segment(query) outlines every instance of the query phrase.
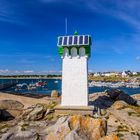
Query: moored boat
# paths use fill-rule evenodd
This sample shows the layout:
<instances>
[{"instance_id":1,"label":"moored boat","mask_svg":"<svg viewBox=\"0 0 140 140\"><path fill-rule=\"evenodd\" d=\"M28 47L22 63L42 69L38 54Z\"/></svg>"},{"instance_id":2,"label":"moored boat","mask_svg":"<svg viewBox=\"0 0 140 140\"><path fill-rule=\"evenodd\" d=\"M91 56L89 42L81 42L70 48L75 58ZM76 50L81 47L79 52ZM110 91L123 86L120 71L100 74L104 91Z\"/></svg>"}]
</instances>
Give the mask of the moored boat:
<instances>
[{"instance_id":1,"label":"moored boat","mask_svg":"<svg viewBox=\"0 0 140 140\"><path fill-rule=\"evenodd\" d=\"M46 84L46 82L44 82L40 80L41 81L39 81L35 83L36 87L44 87Z\"/></svg>"},{"instance_id":2,"label":"moored boat","mask_svg":"<svg viewBox=\"0 0 140 140\"><path fill-rule=\"evenodd\" d=\"M17 84L15 90L16 91L21 90L29 88L28 87L27 83L23 83L21 84Z\"/></svg>"}]
</instances>

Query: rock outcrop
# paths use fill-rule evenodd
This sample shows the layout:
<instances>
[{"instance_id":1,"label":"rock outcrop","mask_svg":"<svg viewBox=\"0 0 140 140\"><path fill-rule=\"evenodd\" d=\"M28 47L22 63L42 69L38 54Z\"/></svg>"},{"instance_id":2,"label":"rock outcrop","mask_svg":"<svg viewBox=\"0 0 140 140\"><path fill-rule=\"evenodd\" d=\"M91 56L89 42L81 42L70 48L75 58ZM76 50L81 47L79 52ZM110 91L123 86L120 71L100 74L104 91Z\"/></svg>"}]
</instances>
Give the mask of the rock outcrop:
<instances>
[{"instance_id":1,"label":"rock outcrop","mask_svg":"<svg viewBox=\"0 0 140 140\"><path fill-rule=\"evenodd\" d=\"M59 96L59 94L57 90L52 90L51 95L52 98L58 98Z\"/></svg>"},{"instance_id":2,"label":"rock outcrop","mask_svg":"<svg viewBox=\"0 0 140 140\"><path fill-rule=\"evenodd\" d=\"M20 122L20 123L10 129L9 130L8 132L2 135L1 140L37 140L38 138L38 133L37 135L36 130L32 129L29 130L24 128L25 126L22 125L26 125L24 123Z\"/></svg>"},{"instance_id":3,"label":"rock outcrop","mask_svg":"<svg viewBox=\"0 0 140 140\"><path fill-rule=\"evenodd\" d=\"M15 118L18 118L22 113L24 106L23 104L17 101L13 100L1 100L0 103L0 120L11 120Z\"/></svg>"},{"instance_id":4,"label":"rock outcrop","mask_svg":"<svg viewBox=\"0 0 140 140\"><path fill-rule=\"evenodd\" d=\"M82 116L72 116L68 117L63 117L59 118L55 125L48 128L48 133L47 140L69 140L67 139L76 140L97 140L102 137L105 136L106 132L106 121L103 119L96 119L86 116L88 117Z\"/></svg>"},{"instance_id":5,"label":"rock outcrop","mask_svg":"<svg viewBox=\"0 0 140 140\"><path fill-rule=\"evenodd\" d=\"M114 134L110 135L104 137L98 140L119 140L118 136Z\"/></svg>"},{"instance_id":6,"label":"rock outcrop","mask_svg":"<svg viewBox=\"0 0 140 140\"><path fill-rule=\"evenodd\" d=\"M137 99L137 105L140 106L140 94L135 94L130 96L135 99L136 101Z\"/></svg>"},{"instance_id":7,"label":"rock outcrop","mask_svg":"<svg viewBox=\"0 0 140 140\"><path fill-rule=\"evenodd\" d=\"M138 104L137 103L137 101L133 98L127 94L126 95L123 91L116 89L112 89L114 90L107 90L106 92L108 96L109 94L109 97L115 101L120 100L122 100L129 104L134 105Z\"/></svg>"},{"instance_id":8,"label":"rock outcrop","mask_svg":"<svg viewBox=\"0 0 140 140\"><path fill-rule=\"evenodd\" d=\"M89 100L90 98L89 103L89 105L91 105L95 107L95 108L106 109L110 107L111 107L114 102L114 100L107 96L106 93L102 92L101 93L97 93L89 95Z\"/></svg>"},{"instance_id":9,"label":"rock outcrop","mask_svg":"<svg viewBox=\"0 0 140 140\"><path fill-rule=\"evenodd\" d=\"M112 106L114 109L119 110L124 108L128 106L128 104L126 102L122 101L116 101Z\"/></svg>"},{"instance_id":10,"label":"rock outcrop","mask_svg":"<svg viewBox=\"0 0 140 140\"><path fill-rule=\"evenodd\" d=\"M104 92L101 93L91 94L89 99L91 104L95 106L94 115L92 116L72 115L74 116L67 115L59 116L54 113L54 107L56 104L56 98L50 98L48 104L36 104L26 108L21 105L20 102L16 102L17 106L13 105L14 101L6 101L6 104L1 104L0 117L1 121L0 126L0 140L19 140L17 139L25 140L37 140L35 139L42 140L115 140L122 139L127 140L131 139L135 140L139 140L140 136L140 106L136 105L132 105L134 103L132 99L131 104L127 104L131 99L127 98L126 100L124 99L125 95L122 96L120 91L116 91L118 92L114 94L108 94ZM20 111L24 113L18 115L17 113L12 115L11 111ZM135 100L139 101L138 95L134 96ZM8 118L14 119L12 120Z\"/></svg>"},{"instance_id":11,"label":"rock outcrop","mask_svg":"<svg viewBox=\"0 0 140 140\"><path fill-rule=\"evenodd\" d=\"M36 121L42 119L47 110L47 108L46 108L41 104L36 104L36 105L29 107L25 110L24 111L22 117L24 120L32 121Z\"/></svg>"},{"instance_id":12,"label":"rock outcrop","mask_svg":"<svg viewBox=\"0 0 140 140\"><path fill-rule=\"evenodd\" d=\"M0 109L0 121L5 121L12 120L16 117L14 116L17 116L17 110L15 113L16 115L12 115L12 113L9 113L13 111L9 111L9 112L3 109Z\"/></svg>"},{"instance_id":13,"label":"rock outcrop","mask_svg":"<svg viewBox=\"0 0 140 140\"><path fill-rule=\"evenodd\" d=\"M96 105L98 108L98 110L101 109L100 112L104 109L107 113L106 112L104 116L103 114L105 113L99 113L98 115L98 111L96 117L103 118L105 117L107 120L107 135L110 136L113 134L118 135L120 139L124 139L125 140L130 139L139 140L140 138L140 107L138 104L140 98L139 94L138 94L131 96L127 95L123 92L119 90L110 90L105 92L93 94L90 95L90 103L91 101L92 105ZM108 139L110 138L108 137L104 137ZM112 137L111 139L113 139Z\"/></svg>"},{"instance_id":14,"label":"rock outcrop","mask_svg":"<svg viewBox=\"0 0 140 140\"><path fill-rule=\"evenodd\" d=\"M18 110L23 109L24 105L21 103L15 100L1 100L0 103L0 109L11 110Z\"/></svg>"},{"instance_id":15,"label":"rock outcrop","mask_svg":"<svg viewBox=\"0 0 140 140\"><path fill-rule=\"evenodd\" d=\"M50 118L54 112L54 109L53 109L56 104L55 102L52 102L48 104L38 104L31 106L24 110L22 116L20 117L24 120L33 121L37 121L43 119L50 119Z\"/></svg>"}]
</instances>

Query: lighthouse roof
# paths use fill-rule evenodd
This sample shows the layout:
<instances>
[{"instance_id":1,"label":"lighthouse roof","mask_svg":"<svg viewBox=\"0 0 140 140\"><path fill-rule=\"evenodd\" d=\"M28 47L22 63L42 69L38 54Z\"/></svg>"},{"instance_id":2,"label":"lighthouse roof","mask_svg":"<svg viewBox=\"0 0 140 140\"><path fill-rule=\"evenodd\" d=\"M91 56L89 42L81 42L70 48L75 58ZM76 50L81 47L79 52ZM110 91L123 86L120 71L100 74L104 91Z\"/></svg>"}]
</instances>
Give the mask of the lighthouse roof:
<instances>
[{"instance_id":1,"label":"lighthouse roof","mask_svg":"<svg viewBox=\"0 0 140 140\"><path fill-rule=\"evenodd\" d=\"M67 46L90 46L91 44L91 36L89 35L71 35L69 36L60 36L58 37L58 41L57 45L58 47Z\"/></svg>"}]
</instances>

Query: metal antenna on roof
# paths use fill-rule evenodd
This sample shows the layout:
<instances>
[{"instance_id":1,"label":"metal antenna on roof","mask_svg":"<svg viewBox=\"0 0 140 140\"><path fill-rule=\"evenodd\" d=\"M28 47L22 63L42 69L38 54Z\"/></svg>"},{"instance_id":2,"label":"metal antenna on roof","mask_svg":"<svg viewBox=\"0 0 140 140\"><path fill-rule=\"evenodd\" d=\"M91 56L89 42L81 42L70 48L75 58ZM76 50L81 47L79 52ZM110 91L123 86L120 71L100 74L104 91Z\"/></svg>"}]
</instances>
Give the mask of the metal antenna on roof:
<instances>
[{"instance_id":1,"label":"metal antenna on roof","mask_svg":"<svg viewBox=\"0 0 140 140\"><path fill-rule=\"evenodd\" d=\"M67 36L67 16L65 19L65 33Z\"/></svg>"}]
</instances>

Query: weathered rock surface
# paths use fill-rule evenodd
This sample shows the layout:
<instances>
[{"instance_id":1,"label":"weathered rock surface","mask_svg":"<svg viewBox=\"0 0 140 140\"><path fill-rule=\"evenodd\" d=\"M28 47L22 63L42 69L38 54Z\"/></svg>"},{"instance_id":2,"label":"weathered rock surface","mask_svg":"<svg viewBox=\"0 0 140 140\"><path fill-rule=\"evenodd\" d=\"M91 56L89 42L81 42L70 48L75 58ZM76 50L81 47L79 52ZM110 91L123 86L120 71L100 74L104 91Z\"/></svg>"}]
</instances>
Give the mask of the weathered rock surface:
<instances>
[{"instance_id":1,"label":"weathered rock surface","mask_svg":"<svg viewBox=\"0 0 140 140\"><path fill-rule=\"evenodd\" d=\"M101 115L97 115L95 120L93 117L76 115L72 116L55 116L53 107L57 104L50 98L49 104L39 104L33 105L25 109L25 107L23 113L19 119L15 118L14 120L8 121L2 121L0 124L0 139L5 140L63 140L118 140L119 138L123 140L140 140L140 107L134 105L128 104L123 100L118 100L119 96L113 98L105 92L94 94L90 94L90 101L91 105L95 105L95 112L98 112L98 109L101 113ZM16 107L11 106L7 108L14 108L8 111L15 111L15 108ZM8 110L2 109L0 111L0 117L2 112ZM134 97L136 101L139 96ZM17 110L23 110L22 108ZM96 111L96 107L98 108Z\"/></svg>"},{"instance_id":2,"label":"weathered rock surface","mask_svg":"<svg viewBox=\"0 0 140 140\"><path fill-rule=\"evenodd\" d=\"M106 121L103 119L95 119L90 117L80 116L73 116L69 117L62 117L58 120L54 126L52 126L47 130L48 132L47 140L66 140L68 139L75 140L73 139L78 140L78 139L85 140L97 140L102 137L105 136L106 132Z\"/></svg>"},{"instance_id":3,"label":"weathered rock surface","mask_svg":"<svg viewBox=\"0 0 140 140\"><path fill-rule=\"evenodd\" d=\"M124 110L119 110L111 112L112 113L109 117L107 121L107 129L108 129L107 133L108 135L112 135L114 133L118 135L120 139L125 140L130 140L128 139L133 140L133 139L135 140L139 140L140 136L139 133L140 131L139 126L140 122L139 124L138 120L133 120L137 118L132 118L128 116L127 112ZM136 123L137 121L137 125Z\"/></svg>"},{"instance_id":4,"label":"weathered rock surface","mask_svg":"<svg viewBox=\"0 0 140 140\"><path fill-rule=\"evenodd\" d=\"M106 109L110 107L111 107L114 102L114 100L113 100L109 97L105 94L107 93L102 92L101 93L97 93L91 94L89 96L89 105L93 105L95 108Z\"/></svg>"},{"instance_id":5,"label":"weathered rock surface","mask_svg":"<svg viewBox=\"0 0 140 140\"><path fill-rule=\"evenodd\" d=\"M140 136L132 134L133 133L128 133L130 134L126 134L124 137L124 140L140 140Z\"/></svg>"},{"instance_id":6,"label":"weathered rock surface","mask_svg":"<svg viewBox=\"0 0 140 140\"><path fill-rule=\"evenodd\" d=\"M23 109L24 105L21 103L17 101L13 100L1 100L0 103L0 109L11 110L11 109L14 110L19 110Z\"/></svg>"},{"instance_id":7,"label":"weathered rock surface","mask_svg":"<svg viewBox=\"0 0 140 140\"><path fill-rule=\"evenodd\" d=\"M22 113L22 112L24 105L21 103L17 101L13 100L1 100L0 103L0 120L6 120L4 121L9 120L19 117Z\"/></svg>"},{"instance_id":8,"label":"weathered rock surface","mask_svg":"<svg viewBox=\"0 0 140 140\"><path fill-rule=\"evenodd\" d=\"M48 133L47 140L63 140L70 131L71 131L67 120L67 117L63 117L59 118L55 125L51 126L52 127L48 128L47 133Z\"/></svg>"},{"instance_id":9,"label":"weathered rock surface","mask_svg":"<svg viewBox=\"0 0 140 140\"><path fill-rule=\"evenodd\" d=\"M1 140L28 140L26 139L31 140L35 140L38 138L38 134L37 136L36 130L32 129L29 130L24 128L26 126L22 126L26 124L20 124L19 122L19 124L14 127L13 127L6 133L2 135Z\"/></svg>"},{"instance_id":10,"label":"weathered rock surface","mask_svg":"<svg viewBox=\"0 0 140 140\"><path fill-rule=\"evenodd\" d=\"M112 107L117 110L123 109L124 108L128 106L128 104L126 102L122 101L116 101L113 105Z\"/></svg>"},{"instance_id":11,"label":"weathered rock surface","mask_svg":"<svg viewBox=\"0 0 140 140\"><path fill-rule=\"evenodd\" d=\"M44 108L45 107L41 104L36 104L36 105L29 107L25 110L24 111L22 117L23 115L23 119L31 121L36 121L42 119L47 110L48 109Z\"/></svg>"},{"instance_id":12,"label":"weathered rock surface","mask_svg":"<svg viewBox=\"0 0 140 140\"><path fill-rule=\"evenodd\" d=\"M106 133L106 121L103 119L95 119L88 116L61 116L55 123L52 121L47 122L43 121L21 121L8 129L7 132L2 133L0 130L0 139L3 140L38 140L36 139L45 140L97 140L100 138L104 137Z\"/></svg>"},{"instance_id":13,"label":"weathered rock surface","mask_svg":"<svg viewBox=\"0 0 140 140\"><path fill-rule=\"evenodd\" d=\"M131 97L135 98L135 99L140 101L140 94L133 94L135 95L131 95Z\"/></svg>"},{"instance_id":14,"label":"weathered rock surface","mask_svg":"<svg viewBox=\"0 0 140 140\"><path fill-rule=\"evenodd\" d=\"M106 95L109 95L110 98L114 100L117 100L118 96L122 93L122 91L117 89L112 89L114 90L108 90L104 91L108 94Z\"/></svg>"},{"instance_id":15,"label":"weathered rock surface","mask_svg":"<svg viewBox=\"0 0 140 140\"><path fill-rule=\"evenodd\" d=\"M26 109L24 109L23 113L21 118L24 120L33 121L37 121L43 119L51 119L53 117L54 109L53 109L56 104L55 102L51 102L48 104L38 104L31 106Z\"/></svg>"},{"instance_id":16,"label":"weathered rock surface","mask_svg":"<svg viewBox=\"0 0 140 140\"><path fill-rule=\"evenodd\" d=\"M59 96L59 94L57 90L52 90L51 95L52 98L58 98Z\"/></svg>"},{"instance_id":17,"label":"weathered rock surface","mask_svg":"<svg viewBox=\"0 0 140 140\"><path fill-rule=\"evenodd\" d=\"M135 94L130 96L133 97L136 101L137 99L137 105L140 106L140 94Z\"/></svg>"},{"instance_id":18,"label":"weathered rock surface","mask_svg":"<svg viewBox=\"0 0 140 140\"><path fill-rule=\"evenodd\" d=\"M69 133L67 134L69 135L65 135L67 136L63 139L66 140L84 140L82 139L81 139L79 135L74 131L76 130L73 130Z\"/></svg>"},{"instance_id":19,"label":"weathered rock surface","mask_svg":"<svg viewBox=\"0 0 140 140\"><path fill-rule=\"evenodd\" d=\"M15 111L11 110L8 111L3 109L1 110L0 111L0 120L2 121L6 121L14 119L16 117L21 114L21 112L17 110L13 110Z\"/></svg>"},{"instance_id":20,"label":"weathered rock surface","mask_svg":"<svg viewBox=\"0 0 140 140\"><path fill-rule=\"evenodd\" d=\"M104 137L98 140L119 140L118 136L114 134L110 135Z\"/></svg>"},{"instance_id":21,"label":"weathered rock surface","mask_svg":"<svg viewBox=\"0 0 140 140\"><path fill-rule=\"evenodd\" d=\"M137 101L133 98L127 94L126 95L123 91L116 89L112 89L114 90L107 90L106 92L110 97L112 99L115 101L118 100L122 100L129 104L134 105L138 104L137 103Z\"/></svg>"},{"instance_id":22,"label":"weathered rock surface","mask_svg":"<svg viewBox=\"0 0 140 140\"><path fill-rule=\"evenodd\" d=\"M122 100L129 104L134 105L138 104L137 103L137 101L127 94L126 94L122 92L118 97L117 100Z\"/></svg>"},{"instance_id":23,"label":"weathered rock surface","mask_svg":"<svg viewBox=\"0 0 140 140\"><path fill-rule=\"evenodd\" d=\"M107 93L102 92L102 93L91 94L90 96L90 100L92 104L98 106L99 109L101 106L101 111L103 107L107 112L107 115L102 116L102 112L101 115L97 115L97 117L102 117L100 118L106 117L107 119L107 135L111 135L114 134L119 136L121 140L122 139L126 140L129 139L135 139L139 140L140 138L140 106L136 106L138 105L134 103L137 101L138 102L140 96L137 94L131 97L128 94L127 96L122 92L118 90L116 93L113 89L113 92ZM125 98L127 99L124 99ZM106 102L108 103L105 103Z\"/></svg>"}]
</instances>

